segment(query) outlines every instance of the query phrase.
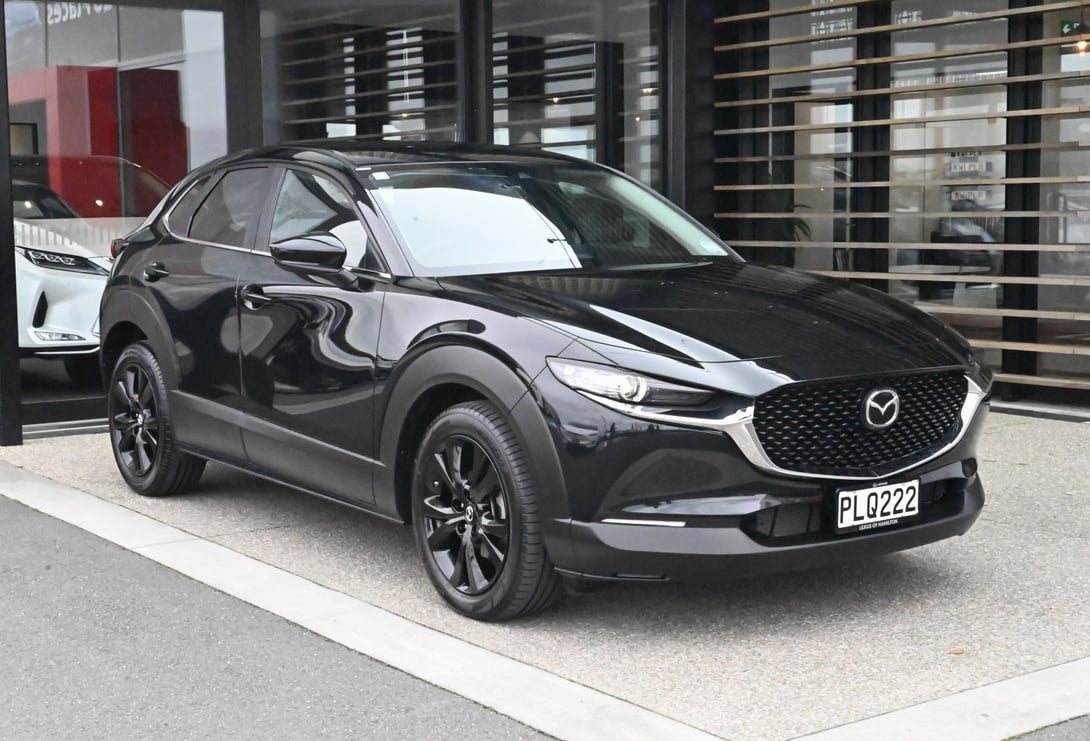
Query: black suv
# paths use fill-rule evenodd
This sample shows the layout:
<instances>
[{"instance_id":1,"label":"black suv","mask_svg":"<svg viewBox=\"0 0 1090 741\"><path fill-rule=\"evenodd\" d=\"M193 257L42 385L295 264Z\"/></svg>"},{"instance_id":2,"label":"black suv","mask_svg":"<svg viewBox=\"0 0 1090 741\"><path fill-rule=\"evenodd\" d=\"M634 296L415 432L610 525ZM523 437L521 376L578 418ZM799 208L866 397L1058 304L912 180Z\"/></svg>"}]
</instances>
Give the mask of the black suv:
<instances>
[{"instance_id":1,"label":"black suv","mask_svg":"<svg viewBox=\"0 0 1090 741\"><path fill-rule=\"evenodd\" d=\"M411 522L427 573L449 605L476 619L502 621L550 604L561 576L599 580L706 579L815 565L909 548L966 532L979 514L984 497L974 456L991 380L962 338L934 319L874 290L798 272L746 263L711 233L644 186L612 170L566 157L504 148L377 144L336 151L282 147L229 157L197 170L173 189L140 229L123 240L102 304L102 365L108 376L112 447L121 473L134 491L151 496L180 492L196 484L207 460L220 461L398 521Z\"/></svg>"}]
</instances>

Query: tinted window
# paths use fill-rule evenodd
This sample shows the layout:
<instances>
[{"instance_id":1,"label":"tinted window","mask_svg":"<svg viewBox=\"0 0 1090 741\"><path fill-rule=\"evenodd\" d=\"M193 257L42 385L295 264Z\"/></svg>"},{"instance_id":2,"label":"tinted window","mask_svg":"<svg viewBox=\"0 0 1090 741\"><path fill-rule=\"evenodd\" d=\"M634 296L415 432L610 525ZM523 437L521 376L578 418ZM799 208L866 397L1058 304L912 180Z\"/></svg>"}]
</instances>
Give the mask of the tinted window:
<instances>
[{"instance_id":1,"label":"tinted window","mask_svg":"<svg viewBox=\"0 0 1090 741\"><path fill-rule=\"evenodd\" d=\"M187 235L194 213L199 205L209 178L205 177L198 181L179 199L167 218L168 227L175 234L181 236Z\"/></svg>"},{"instance_id":2,"label":"tinted window","mask_svg":"<svg viewBox=\"0 0 1090 741\"><path fill-rule=\"evenodd\" d=\"M317 233L330 233L337 237L347 248L346 266L363 267L367 248L367 231L354 210L352 198L334 181L324 176L308 172L290 170L286 173L274 210L271 237L273 243L294 237Z\"/></svg>"},{"instance_id":3,"label":"tinted window","mask_svg":"<svg viewBox=\"0 0 1090 741\"><path fill-rule=\"evenodd\" d=\"M419 273L430 275L450 275L521 271L591 268L617 269L644 266L700 262L712 257L737 257L724 244L675 207L645 187L606 170L587 167L490 163L449 164L400 166L370 171L369 180L377 203L399 235Z\"/></svg>"},{"instance_id":4,"label":"tinted window","mask_svg":"<svg viewBox=\"0 0 1090 741\"><path fill-rule=\"evenodd\" d=\"M229 171L212 190L194 215L189 234L191 239L225 245L241 247L245 245L250 234L256 227L267 191L269 171L263 167Z\"/></svg>"}]
</instances>

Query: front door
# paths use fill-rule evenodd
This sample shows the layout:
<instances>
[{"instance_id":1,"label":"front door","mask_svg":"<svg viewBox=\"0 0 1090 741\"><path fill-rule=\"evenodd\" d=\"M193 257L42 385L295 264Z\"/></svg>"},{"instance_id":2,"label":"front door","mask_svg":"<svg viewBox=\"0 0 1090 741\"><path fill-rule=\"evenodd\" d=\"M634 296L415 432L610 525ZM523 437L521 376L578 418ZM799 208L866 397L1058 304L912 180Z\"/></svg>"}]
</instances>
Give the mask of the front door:
<instances>
[{"instance_id":1,"label":"front door","mask_svg":"<svg viewBox=\"0 0 1090 741\"><path fill-rule=\"evenodd\" d=\"M376 256L369 254L372 242L347 189L330 174L295 168L284 170L271 220L268 241L256 248L239 282L238 300L241 331L241 366L247 419L243 435L250 464L309 489L365 505L373 503L372 472L375 445L373 403L376 354L385 283L377 271L367 270ZM344 271L334 276L283 267L272 258L266 245L290 238L316 234L333 234L348 250Z\"/></svg>"}]
</instances>

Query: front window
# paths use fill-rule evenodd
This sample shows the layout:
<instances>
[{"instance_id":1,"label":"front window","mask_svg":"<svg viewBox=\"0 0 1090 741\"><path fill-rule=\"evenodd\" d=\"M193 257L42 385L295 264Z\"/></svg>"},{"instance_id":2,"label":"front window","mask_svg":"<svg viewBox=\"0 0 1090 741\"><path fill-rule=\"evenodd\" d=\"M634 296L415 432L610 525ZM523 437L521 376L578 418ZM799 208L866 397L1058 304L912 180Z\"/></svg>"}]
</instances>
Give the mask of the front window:
<instances>
[{"instance_id":1,"label":"front window","mask_svg":"<svg viewBox=\"0 0 1090 741\"><path fill-rule=\"evenodd\" d=\"M365 267L368 236L365 228L356 214L351 197L332 180L314 173L290 170L286 173L273 214L270 242L275 243L297 237L325 233L332 234L345 246L347 253L345 265L352 267Z\"/></svg>"},{"instance_id":2,"label":"front window","mask_svg":"<svg viewBox=\"0 0 1090 741\"><path fill-rule=\"evenodd\" d=\"M618 269L695 263L714 257L738 258L728 247L671 204L648 189L620 175L602 169L571 165L530 165L509 163L453 163L434 165L409 165L367 169L365 177L378 205L396 231L418 274L440 276L566 269Z\"/></svg>"}]
</instances>

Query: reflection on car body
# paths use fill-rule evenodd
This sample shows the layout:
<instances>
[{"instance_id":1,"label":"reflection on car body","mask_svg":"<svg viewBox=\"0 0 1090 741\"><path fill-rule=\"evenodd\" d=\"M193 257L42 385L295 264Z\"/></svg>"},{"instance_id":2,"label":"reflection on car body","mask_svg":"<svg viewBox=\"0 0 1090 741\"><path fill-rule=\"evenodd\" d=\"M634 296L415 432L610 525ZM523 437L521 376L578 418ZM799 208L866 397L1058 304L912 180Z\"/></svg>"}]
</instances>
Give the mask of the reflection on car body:
<instances>
[{"instance_id":1,"label":"reflection on car body","mask_svg":"<svg viewBox=\"0 0 1090 741\"><path fill-rule=\"evenodd\" d=\"M168 189L155 176L116 157L50 158L33 156L13 158L12 206L14 219L19 345L22 354L64 360L70 376L77 381L98 379L97 351L99 342L98 307L112 261L110 241L138 226L143 217L124 216L128 209L144 205L149 211ZM65 166L70 174L85 176L93 185L79 188L81 207L77 208L48 187L51 163ZM124 173L131 185L126 191L130 206L123 205L106 174L111 174L115 183Z\"/></svg>"}]
</instances>

